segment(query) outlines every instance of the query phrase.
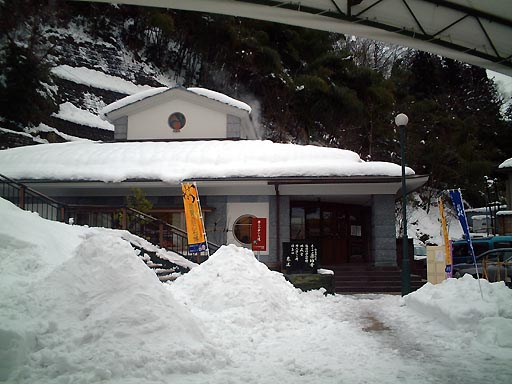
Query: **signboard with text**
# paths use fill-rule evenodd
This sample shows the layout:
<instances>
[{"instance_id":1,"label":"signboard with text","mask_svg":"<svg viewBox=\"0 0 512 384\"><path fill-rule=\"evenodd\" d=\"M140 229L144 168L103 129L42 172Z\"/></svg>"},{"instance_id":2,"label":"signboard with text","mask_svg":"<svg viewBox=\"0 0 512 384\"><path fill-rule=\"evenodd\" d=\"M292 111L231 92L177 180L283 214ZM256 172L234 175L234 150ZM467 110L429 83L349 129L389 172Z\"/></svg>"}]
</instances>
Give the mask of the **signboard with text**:
<instances>
[{"instance_id":1,"label":"signboard with text","mask_svg":"<svg viewBox=\"0 0 512 384\"><path fill-rule=\"evenodd\" d=\"M316 242L304 241L283 242L283 269L288 273L315 273L318 267L319 251L319 246Z\"/></svg>"},{"instance_id":2,"label":"signboard with text","mask_svg":"<svg viewBox=\"0 0 512 384\"><path fill-rule=\"evenodd\" d=\"M267 247L266 245L267 241L267 233L266 229L267 225L267 218L261 218L253 217L251 225L251 243L253 251L266 251Z\"/></svg>"}]
</instances>

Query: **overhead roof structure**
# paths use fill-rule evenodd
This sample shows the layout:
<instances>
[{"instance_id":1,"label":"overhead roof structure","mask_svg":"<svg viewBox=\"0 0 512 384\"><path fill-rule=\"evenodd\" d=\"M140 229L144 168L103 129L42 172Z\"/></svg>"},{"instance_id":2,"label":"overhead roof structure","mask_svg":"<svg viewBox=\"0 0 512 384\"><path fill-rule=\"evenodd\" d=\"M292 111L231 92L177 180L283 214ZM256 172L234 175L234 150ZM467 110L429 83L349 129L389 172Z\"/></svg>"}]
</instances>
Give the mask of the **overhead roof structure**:
<instances>
[{"instance_id":1,"label":"overhead roof structure","mask_svg":"<svg viewBox=\"0 0 512 384\"><path fill-rule=\"evenodd\" d=\"M373 39L429 52L489 69L512 77L512 2L508 0L311 0L289 1L265 0L78 0L83 1L127 4L214 13L269 21Z\"/></svg>"}]
</instances>

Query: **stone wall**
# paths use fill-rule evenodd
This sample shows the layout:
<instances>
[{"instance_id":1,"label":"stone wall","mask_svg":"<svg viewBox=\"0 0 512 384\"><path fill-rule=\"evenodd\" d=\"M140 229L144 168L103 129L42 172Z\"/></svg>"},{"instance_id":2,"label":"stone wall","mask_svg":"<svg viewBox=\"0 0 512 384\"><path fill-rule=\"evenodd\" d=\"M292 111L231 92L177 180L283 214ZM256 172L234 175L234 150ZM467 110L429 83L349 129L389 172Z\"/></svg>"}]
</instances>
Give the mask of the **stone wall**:
<instances>
[{"instance_id":1,"label":"stone wall","mask_svg":"<svg viewBox=\"0 0 512 384\"><path fill-rule=\"evenodd\" d=\"M372 195L372 232L371 251L374 258L374 266L396 266L396 230L394 216L395 218L395 200L393 195Z\"/></svg>"}]
</instances>

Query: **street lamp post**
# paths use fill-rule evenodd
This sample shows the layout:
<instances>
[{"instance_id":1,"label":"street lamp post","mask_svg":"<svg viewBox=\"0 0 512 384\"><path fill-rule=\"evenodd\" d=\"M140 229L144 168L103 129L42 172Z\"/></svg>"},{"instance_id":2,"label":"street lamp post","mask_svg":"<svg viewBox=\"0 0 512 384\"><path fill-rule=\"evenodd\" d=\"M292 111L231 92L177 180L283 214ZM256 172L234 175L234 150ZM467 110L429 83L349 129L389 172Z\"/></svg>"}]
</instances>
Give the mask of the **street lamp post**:
<instances>
[{"instance_id":1,"label":"street lamp post","mask_svg":"<svg viewBox=\"0 0 512 384\"><path fill-rule=\"evenodd\" d=\"M407 207L406 197L407 193L406 188L406 183L405 168L406 164L405 145L406 144L405 137L405 129L408 122L408 116L402 113L395 116L395 123L400 129L401 162L402 175L401 179L402 183L402 200L403 222L403 228L402 259L401 282L401 293L403 297L411 292L410 281L410 270L408 248L407 219L407 214L406 205Z\"/></svg>"}]
</instances>

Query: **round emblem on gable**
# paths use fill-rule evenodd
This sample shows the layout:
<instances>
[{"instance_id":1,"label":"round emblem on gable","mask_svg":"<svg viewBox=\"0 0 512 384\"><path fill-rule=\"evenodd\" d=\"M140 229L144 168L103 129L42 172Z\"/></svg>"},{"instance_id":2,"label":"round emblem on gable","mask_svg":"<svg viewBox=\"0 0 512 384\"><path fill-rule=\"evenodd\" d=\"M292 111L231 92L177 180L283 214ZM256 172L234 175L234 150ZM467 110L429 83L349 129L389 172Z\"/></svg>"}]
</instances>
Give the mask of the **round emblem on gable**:
<instances>
[{"instance_id":1,"label":"round emblem on gable","mask_svg":"<svg viewBox=\"0 0 512 384\"><path fill-rule=\"evenodd\" d=\"M186 120L185 116L181 113L179 112L175 112L170 115L168 119L168 123L171 128L172 128L174 132L178 132L185 126Z\"/></svg>"}]
</instances>

